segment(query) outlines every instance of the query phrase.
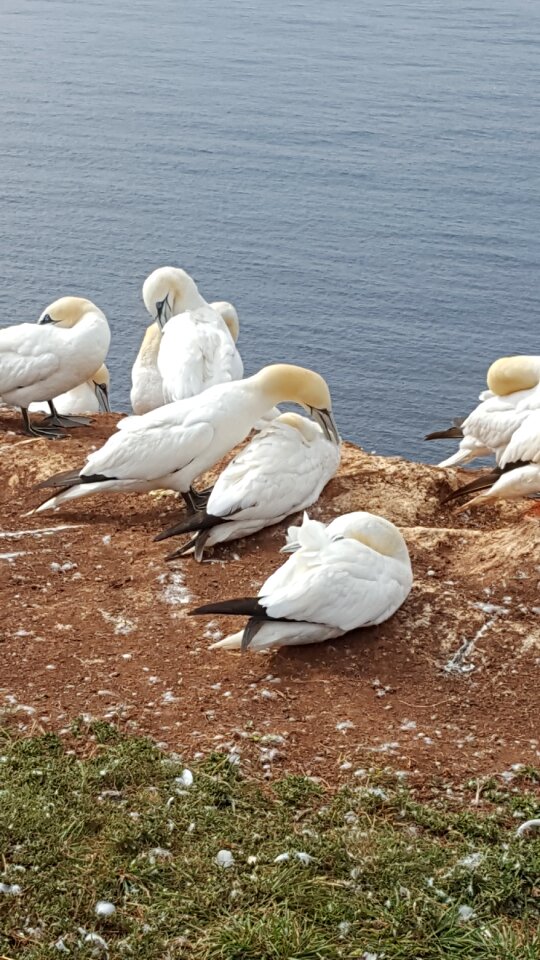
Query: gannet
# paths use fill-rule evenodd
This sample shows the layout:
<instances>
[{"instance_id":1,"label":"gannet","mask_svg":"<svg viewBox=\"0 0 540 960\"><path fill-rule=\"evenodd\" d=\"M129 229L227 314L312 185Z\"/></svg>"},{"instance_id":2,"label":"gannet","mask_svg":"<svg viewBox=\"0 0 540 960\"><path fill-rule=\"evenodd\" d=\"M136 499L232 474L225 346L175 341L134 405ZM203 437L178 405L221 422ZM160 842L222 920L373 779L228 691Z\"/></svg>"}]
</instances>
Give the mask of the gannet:
<instances>
[{"instance_id":1,"label":"gannet","mask_svg":"<svg viewBox=\"0 0 540 960\"><path fill-rule=\"evenodd\" d=\"M0 394L4 401L21 409L25 431L34 436L56 437L64 435L59 427L78 425L89 421L60 415L56 410L53 398L76 387L90 378L105 360L110 342L110 332L106 317L100 309L89 300L73 297L63 297L50 305L41 315L37 324L23 323L0 330ZM47 401L52 415L38 426L30 422L28 411L31 402Z\"/></svg>"},{"instance_id":2,"label":"gannet","mask_svg":"<svg viewBox=\"0 0 540 960\"><path fill-rule=\"evenodd\" d=\"M196 560L202 560L205 548L221 542L238 539L281 521L291 514L305 509L316 501L325 485L336 472L340 461L340 448L334 441L327 438L320 426L307 418L294 413L286 413L273 420L234 458L220 475L212 490L205 510L199 511L155 537L159 541L184 533L198 531L190 541L166 558L173 559L193 551Z\"/></svg>"},{"instance_id":3,"label":"gannet","mask_svg":"<svg viewBox=\"0 0 540 960\"><path fill-rule=\"evenodd\" d=\"M143 414L157 408L172 399L181 399L168 393L167 400L164 395L162 372L158 366L158 359L162 342L162 330L167 322L166 318L172 319L176 313L182 313L185 297L177 296L175 289L180 279L192 282L197 292L188 302L198 304L198 308L209 306L215 313L220 315L234 342L238 339L239 327L238 315L233 305L226 301L211 302L208 306L200 295L193 280L183 271L176 268L160 268L148 277L142 290L145 304L154 321L147 330L131 372L132 386L130 397L133 413ZM173 338L175 323L168 328L168 345L173 354L169 358L164 349L160 366L171 367L180 379L178 371L185 370L188 362L185 348L186 344L180 330L180 348ZM244 371L235 347L232 351L234 379L240 379ZM227 352L231 350L230 340L226 338L220 325ZM161 298L154 302L153 295ZM196 365L199 361L196 355L194 361ZM216 319L212 314L211 320L216 323ZM201 375L193 371L192 376ZM197 388L194 392L203 392Z\"/></svg>"},{"instance_id":4,"label":"gannet","mask_svg":"<svg viewBox=\"0 0 540 960\"><path fill-rule=\"evenodd\" d=\"M499 499L511 500L525 498L540 498L540 409L528 413L513 434L505 448L499 453L497 470L479 477L455 491L447 498L447 502L473 492L478 495L457 509L458 514L472 507Z\"/></svg>"},{"instance_id":5,"label":"gannet","mask_svg":"<svg viewBox=\"0 0 540 960\"><path fill-rule=\"evenodd\" d=\"M437 431L428 435L425 439L462 438L457 453L439 463L441 467L462 465L475 459L495 453L496 457L505 448L514 432L530 411L540 405L540 356L514 356L497 359L490 367L487 376L488 390L480 394L480 403L466 418L454 422L454 426L445 431Z\"/></svg>"},{"instance_id":6,"label":"gannet","mask_svg":"<svg viewBox=\"0 0 540 960\"><path fill-rule=\"evenodd\" d=\"M88 380L73 389L52 399L58 414L67 416L80 414L111 413L109 398L110 375L106 365L102 364L98 371ZM41 403L32 403L29 408L30 413L37 412L46 412L49 404Z\"/></svg>"},{"instance_id":7,"label":"gannet","mask_svg":"<svg viewBox=\"0 0 540 960\"><path fill-rule=\"evenodd\" d=\"M182 494L192 510L199 508L201 503L192 487L193 482L247 436L255 423L266 410L280 402L293 402L304 406L321 426L326 436L338 442L339 437L331 409L331 398L327 384L319 374L301 367L284 364L267 366L252 377L211 387L200 395L163 406L142 416L132 416L120 421L117 430L101 448L90 454L83 468L52 476L39 487L64 487L62 491L39 507L39 511L55 507L69 500L99 492L126 491L176 490Z\"/></svg>"},{"instance_id":8,"label":"gannet","mask_svg":"<svg viewBox=\"0 0 540 960\"><path fill-rule=\"evenodd\" d=\"M411 589L413 577L409 555L405 541L397 528L386 519L364 512L355 512L339 517L327 526L304 515L302 526L295 529L285 548L296 552L263 583L257 597L205 604L190 612L194 615L221 614L248 616L249 621L244 629L214 644L211 648L266 650L282 646L321 642L358 628L378 624L389 618L404 602Z\"/></svg>"},{"instance_id":9,"label":"gannet","mask_svg":"<svg viewBox=\"0 0 540 960\"><path fill-rule=\"evenodd\" d=\"M163 331L157 359L158 370L161 375L165 402L172 402L196 395L215 384L240 379L243 374L243 366L235 344L239 330L238 317L232 305L224 304L226 319L209 305L200 294L194 280L184 271L178 268L164 267L152 272L143 285L143 298L148 312L155 310L157 322Z\"/></svg>"},{"instance_id":10,"label":"gannet","mask_svg":"<svg viewBox=\"0 0 540 960\"><path fill-rule=\"evenodd\" d=\"M243 365L235 345L239 332L238 315L233 305L226 301L207 303L199 292L194 280L181 268L161 267L151 273L143 285L143 299L147 310L155 322L148 328L132 371L131 403L135 413L144 413L165 403L192 396L217 383L242 378Z\"/></svg>"}]
</instances>

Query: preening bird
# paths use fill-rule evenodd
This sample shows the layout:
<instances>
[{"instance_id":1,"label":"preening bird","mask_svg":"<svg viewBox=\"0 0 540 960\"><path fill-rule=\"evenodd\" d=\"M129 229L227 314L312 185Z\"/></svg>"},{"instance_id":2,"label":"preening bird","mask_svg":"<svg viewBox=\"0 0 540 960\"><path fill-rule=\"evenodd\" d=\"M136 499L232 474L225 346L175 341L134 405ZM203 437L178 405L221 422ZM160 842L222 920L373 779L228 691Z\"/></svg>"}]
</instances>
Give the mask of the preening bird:
<instances>
[{"instance_id":1,"label":"preening bird","mask_svg":"<svg viewBox=\"0 0 540 960\"><path fill-rule=\"evenodd\" d=\"M438 466L456 466L493 453L497 456L505 448L514 432L530 411L540 406L540 356L516 356L500 358L490 366L487 376L488 390L480 395L481 402L464 421L458 421L447 431L438 431L428 435L425 439L435 439L459 437L460 431L462 438L458 451Z\"/></svg>"},{"instance_id":2,"label":"preening bird","mask_svg":"<svg viewBox=\"0 0 540 960\"><path fill-rule=\"evenodd\" d=\"M58 414L66 416L81 414L110 413L111 411L109 400L110 375L106 365L102 364L98 371L86 382L54 398L53 403ZM48 405L44 403L32 403L29 409L30 413L37 412L46 412Z\"/></svg>"},{"instance_id":3,"label":"preening bird","mask_svg":"<svg viewBox=\"0 0 540 960\"><path fill-rule=\"evenodd\" d=\"M135 413L144 413L160 405L196 395L214 384L242 378L243 366L235 344L239 333L238 315L233 305L223 300L209 305L200 294L194 280L182 269L170 267L157 268L143 284L143 298L146 308L155 321L147 331L132 371L131 403Z\"/></svg>"},{"instance_id":4,"label":"preening bird","mask_svg":"<svg viewBox=\"0 0 540 960\"><path fill-rule=\"evenodd\" d=\"M20 407L26 432L35 436L53 437L64 436L60 428L89 423L86 419L63 416L56 410L53 398L70 390L89 380L105 361L110 341L110 330L104 313L91 301L75 297L63 297L50 305L41 315L37 324L22 323L0 330L0 395L6 403ZM31 402L46 401L52 413L39 427L30 421L28 410Z\"/></svg>"},{"instance_id":5,"label":"preening bird","mask_svg":"<svg viewBox=\"0 0 540 960\"><path fill-rule=\"evenodd\" d=\"M206 604L191 611L192 615L226 614L250 617L244 629L214 644L211 648L266 650L282 646L321 642L358 628L378 624L389 618L403 604L411 589L413 577L409 554L405 541L398 529L389 521L365 512L355 512L339 517L326 526L305 516L301 527L292 528L286 548L294 554L266 580L256 597Z\"/></svg>"},{"instance_id":6,"label":"preening bird","mask_svg":"<svg viewBox=\"0 0 540 960\"><path fill-rule=\"evenodd\" d=\"M197 533L188 543L168 556L170 560L193 551L196 560L202 560L205 549L218 543L244 537L284 519L291 514L306 508L316 501L325 485L337 471L340 460L340 448L334 439L329 439L319 425L305 417L294 413L285 413L270 422L229 464L220 475L212 490L206 508L184 519L155 538L161 540L184 533Z\"/></svg>"},{"instance_id":7,"label":"preening bird","mask_svg":"<svg viewBox=\"0 0 540 960\"><path fill-rule=\"evenodd\" d=\"M201 395L172 403L139 417L134 415L119 422L117 430L100 449L90 454L85 465L80 469L55 475L42 483L40 487L60 487L61 492L46 501L38 510L51 509L69 500L99 492L126 492L168 489L179 491L193 511L205 505L192 488L193 482L245 438L262 415L278 402L291 402L301 404L321 426L326 436L339 442L339 435L332 415L330 392L324 379L318 374L305 368L284 364L267 366L252 377L211 387Z\"/></svg>"}]
</instances>

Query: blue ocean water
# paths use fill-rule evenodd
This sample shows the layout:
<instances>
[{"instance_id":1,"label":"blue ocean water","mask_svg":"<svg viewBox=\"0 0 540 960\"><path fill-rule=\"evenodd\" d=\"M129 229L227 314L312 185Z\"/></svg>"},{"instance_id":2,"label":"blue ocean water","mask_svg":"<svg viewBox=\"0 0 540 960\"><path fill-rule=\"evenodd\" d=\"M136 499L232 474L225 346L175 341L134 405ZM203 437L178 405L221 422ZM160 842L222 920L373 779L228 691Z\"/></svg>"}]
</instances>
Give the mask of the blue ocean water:
<instances>
[{"instance_id":1,"label":"blue ocean water","mask_svg":"<svg viewBox=\"0 0 540 960\"><path fill-rule=\"evenodd\" d=\"M115 0L4 0L0 14L3 56L0 62L0 263L0 325L34 319L50 301L67 292L91 297L107 312L113 331L111 357L114 407L129 408L129 373L147 322L139 291L149 270L166 263L181 265L195 276L206 298L233 300L241 317L241 349L248 373L277 359L301 363L322 371L330 383L342 434L382 453L434 461L450 448L423 444L421 435L471 408L492 358L508 353L540 353L538 326L540 274L539 206L540 196L539 102L540 6L536 0L347 0L272 0Z\"/></svg>"}]
</instances>

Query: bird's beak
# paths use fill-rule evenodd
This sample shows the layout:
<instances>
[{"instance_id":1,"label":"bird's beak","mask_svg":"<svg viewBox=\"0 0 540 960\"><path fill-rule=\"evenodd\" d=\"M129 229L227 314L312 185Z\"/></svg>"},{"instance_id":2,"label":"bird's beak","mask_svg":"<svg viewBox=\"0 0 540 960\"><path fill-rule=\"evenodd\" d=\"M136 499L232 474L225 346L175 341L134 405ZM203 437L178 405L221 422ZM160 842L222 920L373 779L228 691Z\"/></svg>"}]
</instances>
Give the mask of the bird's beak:
<instances>
[{"instance_id":1,"label":"bird's beak","mask_svg":"<svg viewBox=\"0 0 540 960\"><path fill-rule=\"evenodd\" d=\"M333 416L332 412L326 409L318 409L312 408L311 413L316 422L321 426L325 435L329 440L335 442L338 446L340 443L340 438L337 426Z\"/></svg>"},{"instance_id":2,"label":"bird's beak","mask_svg":"<svg viewBox=\"0 0 540 960\"><path fill-rule=\"evenodd\" d=\"M48 314L46 314L38 320L38 325L51 324L55 322L52 317Z\"/></svg>"},{"instance_id":3,"label":"bird's beak","mask_svg":"<svg viewBox=\"0 0 540 960\"><path fill-rule=\"evenodd\" d=\"M166 307L169 308L168 298L168 294L163 300L156 302L156 320L162 333L168 318L167 313Z\"/></svg>"},{"instance_id":4,"label":"bird's beak","mask_svg":"<svg viewBox=\"0 0 540 960\"><path fill-rule=\"evenodd\" d=\"M106 385L94 382L95 392L98 402L99 408L99 412L104 413L110 413L111 411L109 400L108 389Z\"/></svg>"}]
</instances>

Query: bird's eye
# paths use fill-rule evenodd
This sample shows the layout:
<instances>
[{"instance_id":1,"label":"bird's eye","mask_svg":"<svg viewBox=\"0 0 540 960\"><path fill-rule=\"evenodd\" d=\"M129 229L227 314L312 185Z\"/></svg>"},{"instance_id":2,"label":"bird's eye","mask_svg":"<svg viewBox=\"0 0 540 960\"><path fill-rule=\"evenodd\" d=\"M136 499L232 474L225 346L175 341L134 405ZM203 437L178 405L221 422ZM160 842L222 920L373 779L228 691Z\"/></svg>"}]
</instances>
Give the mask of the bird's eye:
<instances>
[{"instance_id":1,"label":"bird's eye","mask_svg":"<svg viewBox=\"0 0 540 960\"><path fill-rule=\"evenodd\" d=\"M37 322L42 325L47 324L51 324L55 322L54 319L48 314L46 314Z\"/></svg>"}]
</instances>

